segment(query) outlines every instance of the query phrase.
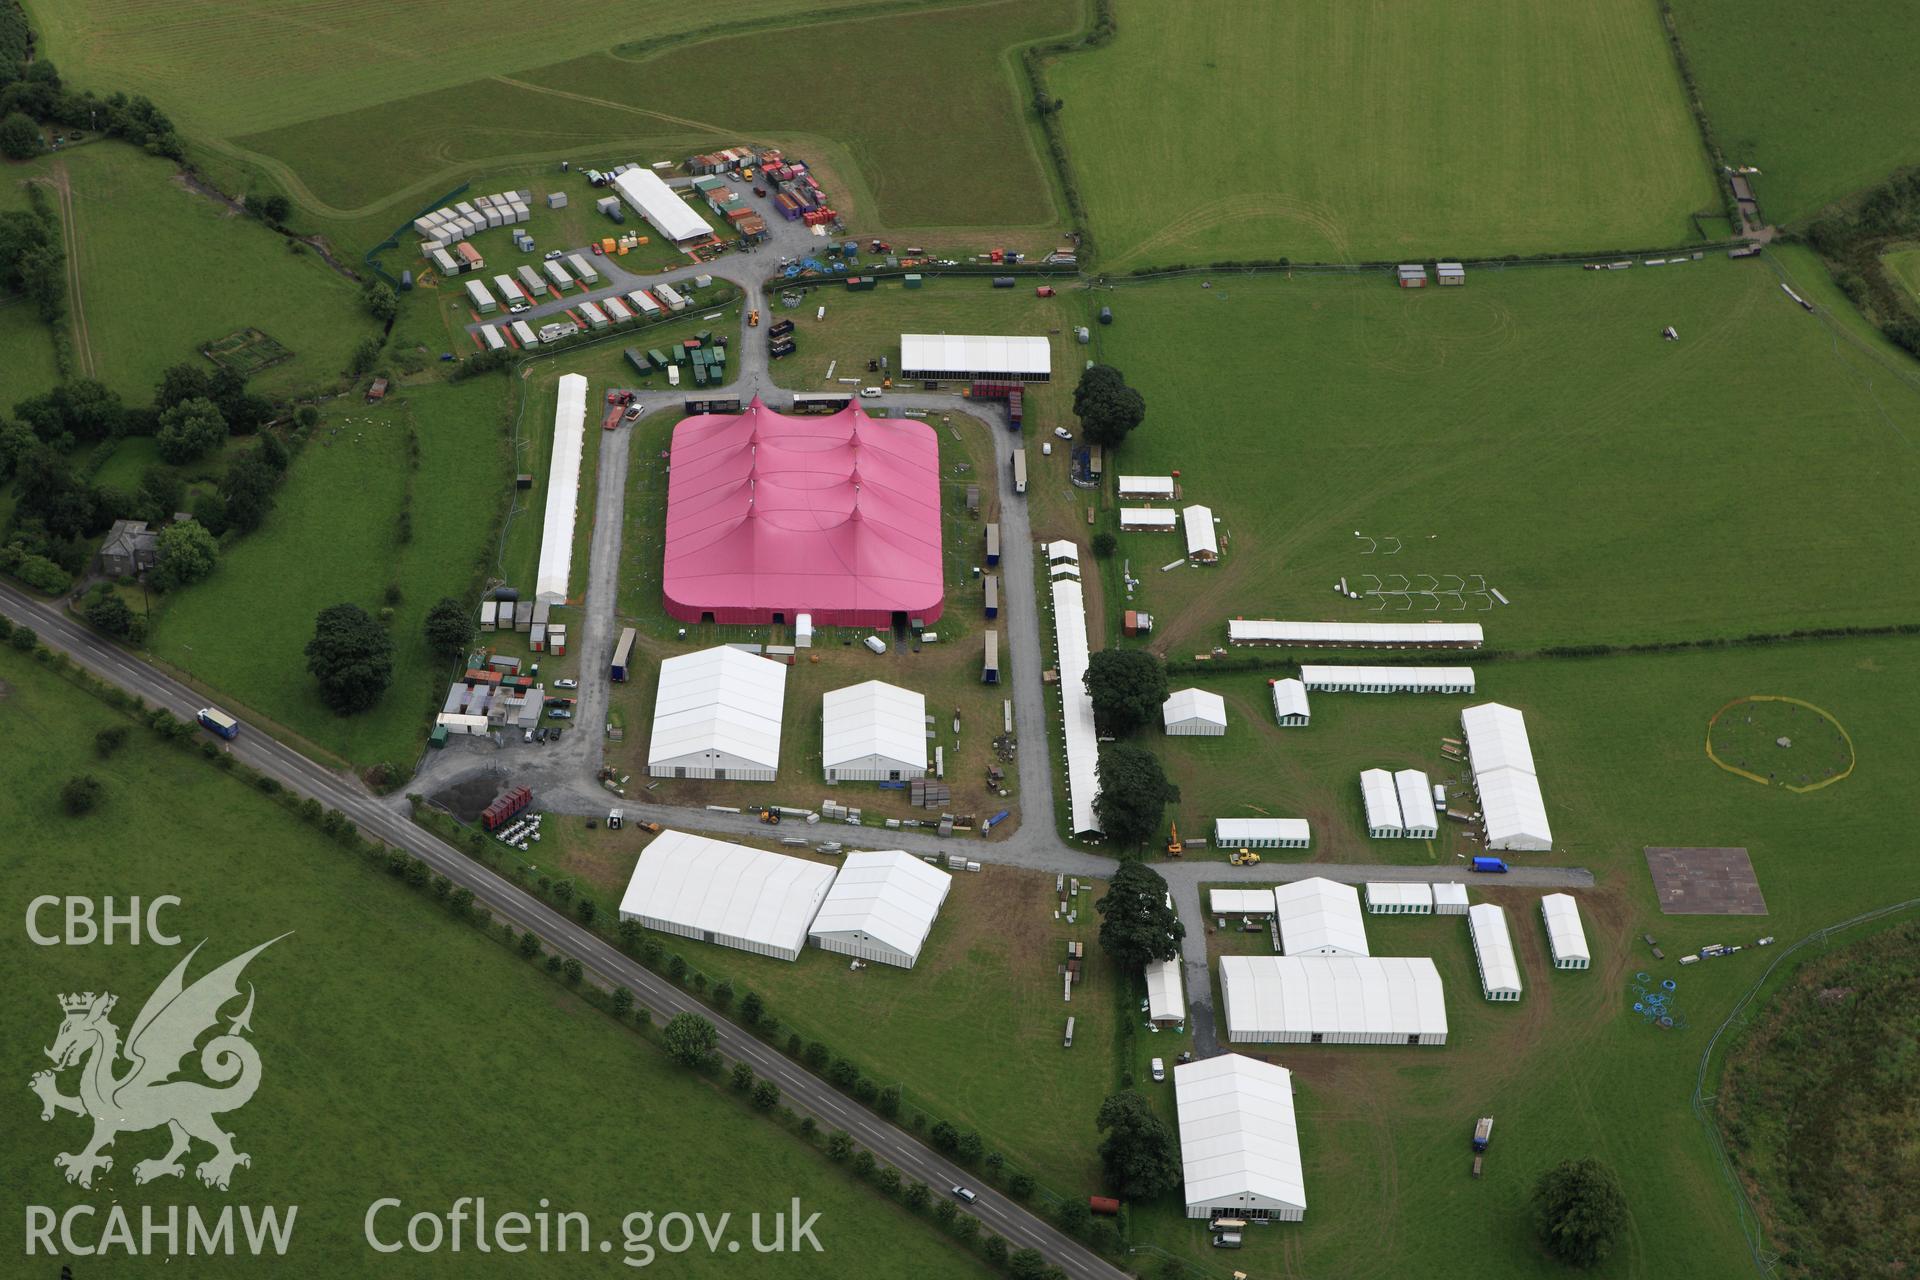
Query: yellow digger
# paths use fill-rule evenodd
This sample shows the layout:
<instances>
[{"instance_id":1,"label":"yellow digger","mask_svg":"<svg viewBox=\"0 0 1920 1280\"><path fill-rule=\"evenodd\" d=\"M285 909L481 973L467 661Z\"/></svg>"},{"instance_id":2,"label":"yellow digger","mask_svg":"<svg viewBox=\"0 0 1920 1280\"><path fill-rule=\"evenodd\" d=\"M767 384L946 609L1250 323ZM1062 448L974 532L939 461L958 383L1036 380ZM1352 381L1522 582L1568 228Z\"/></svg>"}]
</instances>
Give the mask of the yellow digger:
<instances>
[{"instance_id":1,"label":"yellow digger","mask_svg":"<svg viewBox=\"0 0 1920 1280\"><path fill-rule=\"evenodd\" d=\"M1229 854L1230 863L1235 866L1258 866L1262 860L1258 853L1246 848L1242 848Z\"/></svg>"},{"instance_id":2,"label":"yellow digger","mask_svg":"<svg viewBox=\"0 0 1920 1280\"><path fill-rule=\"evenodd\" d=\"M1171 826L1171 832L1166 848L1167 854L1171 857L1182 857L1184 852L1184 844L1178 833L1176 820Z\"/></svg>"}]
</instances>

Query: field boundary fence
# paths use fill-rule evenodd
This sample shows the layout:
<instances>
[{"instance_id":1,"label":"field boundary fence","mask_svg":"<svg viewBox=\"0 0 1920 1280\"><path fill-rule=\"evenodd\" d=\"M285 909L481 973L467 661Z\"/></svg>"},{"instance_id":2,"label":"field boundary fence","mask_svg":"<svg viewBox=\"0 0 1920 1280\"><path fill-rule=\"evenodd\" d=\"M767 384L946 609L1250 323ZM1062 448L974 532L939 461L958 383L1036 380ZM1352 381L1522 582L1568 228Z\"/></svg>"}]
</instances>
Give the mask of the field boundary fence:
<instances>
[{"instance_id":1,"label":"field boundary fence","mask_svg":"<svg viewBox=\"0 0 1920 1280\"><path fill-rule=\"evenodd\" d=\"M446 205L471 188L469 182L462 182L459 186L418 209L404 221L397 225L385 240L371 248L363 255L363 264L396 290L401 288L400 281L388 272L378 257L388 251L399 247L401 237L410 231L414 220Z\"/></svg>"},{"instance_id":2,"label":"field boundary fence","mask_svg":"<svg viewBox=\"0 0 1920 1280\"><path fill-rule=\"evenodd\" d=\"M1521 257L1439 259L1432 257L1410 257L1394 261L1376 260L1349 263L1295 262L1287 260L1185 264L1160 268L1142 268L1125 275L1094 274L1089 280L1093 286L1106 288L1196 276L1283 274L1336 275L1355 276L1393 272L1403 263L1459 262L1463 267L1484 271L1548 267L1603 265L1628 259L1637 268L1649 257L1666 257L1669 261L1690 259L1695 253L1723 252L1747 243L1739 238L1691 243L1682 247L1623 249Z\"/></svg>"},{"instance_id":3,"label":"field boundary fence","mask_svg":"<svg viewBox=\"0 0 1920 1280\"><path fill-rule=\"evenodd\" d=\"M1700 1059L1691 1105L1706 1134L1722 1176L1733 1195L1737 1219L1757 1272L1766 1277L1774 1274L1777 1256L1768 1252L1760 1219L1734 1165L1716 1116L1719 1072L1724 1069L1724 1053L1719 1064L1714 1059L1731 1029L1745 1025L1747 1012L1782 966L1805 949L1824 945L1843 932L1907 911L1920 909L1920 897L1866 911L1843 921L1814 930L1777 953L1769 966L1739 998L1709 1039ZM1710 1082L1716 1087L1708 1093Z\"/></svg>"}]
</instances>

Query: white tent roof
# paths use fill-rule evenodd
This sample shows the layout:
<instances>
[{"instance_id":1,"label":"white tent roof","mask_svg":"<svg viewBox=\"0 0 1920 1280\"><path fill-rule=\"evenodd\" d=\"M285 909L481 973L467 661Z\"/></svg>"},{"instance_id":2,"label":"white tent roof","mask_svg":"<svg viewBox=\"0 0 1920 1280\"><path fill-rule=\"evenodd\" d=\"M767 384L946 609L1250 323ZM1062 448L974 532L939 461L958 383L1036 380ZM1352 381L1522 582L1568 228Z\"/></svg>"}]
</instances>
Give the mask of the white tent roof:
<instances>
[{"instance_id":1,"label":"white tent roof","mask_svg":"<svg viewBox=\"0 0 1920 1280\"><path fill-rule=\"evenodd\" d=\"M823 765L827 769L876 754L910 768L925 769L927 760L924 695L873 679L854 686L828 691L823 698Z\"/></svg>"},{"instance_id":2,"label":"white tent roof","mask_svg":"<svg viewBox=\"0 0 1920 1280\"><path fill-rule=\"evenodd\" d=\"M1360 775L1367 826L1371 828L1399 828L1404 826L1398 800L1398 795L1392 775L1384 769L1375 768L1362 771Z\"/></svg>"},{"instance_id":3,"label":"white tent roof","mask_svg":"<svg viewBox=\"0 0 1920 1280\"><path fill-rule=\"evenodd\" d=\"M1392 688L1425 688L1437 685L1464 688L1470 692L1475 686L1475 674L1471 667L1328 665L1302 664L1301 677L1309 689L1355 684L1382 685Z\"/></svg>"},{"instance_id":4,"label":"white tent roof","mask_svg":"<svg viewBox=\"0 0 1920 1280\"><path fill-rule=\"evenodd\" d=\"M1394 773L1393 777L1403 823L1408 829L1437 827L1438 817L1432 798L1431 784L1426 773L1416 769L1404 769Z\"/></svg>"},{"instance_id":5,"label":"white tent roof","mask_svg":"<svg viewBox=\"0 0 1920 1280\"><path fill-rule=\"evenodd\" d=\"M810 936L863 934L916 960L951 885L951 875L901 850L888 851L861 851L848 854L810 929Z\"/></svg>"},{"instance_id":6,"label":"white tent roof","mask_svg":"<svg viewBox=\"0 0 1920 1280\"><path fill-rule=\"evenodd\" d=\"M1123 474L1118 477L1118 491L1121 496L1144 497L1154 496L1170 498L1174 495L1174 478L1169 475L1152 476Z\"/></svg>"},{"instance_id":7,"label":"white tent roof","mask_svg":"<svg viewBox=\"0 0 1920 1280\"><path fill-rule=\"evenodd\" d=\"M583 375L565 374L559 380L552 453L547 478L547 494L541 547L536 576L535 600L551 603L565 603L568 590L584 437L588 381Z\"/></svg>"},{"instance_id":8,"label":"white tent roof","mask_svg":"<svg viewBox=\"0 0 1920 1280\"><path fill-rule=\"evenodd\" d=\"M1483 641L1483 628L1478 623L1342 623L1233 619L1228 621L1231 642L1295 643L1329 645L1343 643L1369 645L1390 644L1416 647L1423 645L1463 645L1478 647Z\"/></svg>"},{"instance_id":9,"label":"white tent roof","mask_svg":"<svg viewBox=\"0 0 1920 1280\"><path fill-rule=\"evenodd\" d=\"M665 237L676 242L712 234L711 227L664 181L649 168L635 167L616 176L613 183L621 195Z\"/></svg>"},{"instance_id":10,"label":"white tent roof","mask_svg":"<svg viewBox=\"0 0 1920 1280\"><path fill-rule=\"evenodd\" d=\"M1308 693L1306 686L1300 679L1289 677L1273 681L1272 696L1276 716L1296 715L1310 716Z\"/></svg>"},{"instance_id":11,"label":"white tent roof","mask_svg":"<svg viewBox=\"0 0 1920 1280\"><path fill-rule=\"evenodd\" d=\"M1278 885L1273 892L1284 953L1291 956L1333 947L1342 955L1367 956L1369 951L1358 891L1352 886L1315 876L1301 881Z\"/></svg>"},{"instance_id":12,"label":"white tent roof","mask_svg":"<svg viewBox=\"0 0 1920 1280\"><path fill-rule=\"evenodd\" d=\"M620 905L620 914L667 920L686 927L790 950L803 948L808 928L835 878L832 866L672 830L662 831L641 854Z\"/></svg>"},{"instance_id":13,"label":"white tent roof","mask_svg":"<svg viewBox=\"0 0 1920 1280\"><path fill-rule=\"evenodd\" d=\"M1290 1071L1240 1054L1226 1054L1174 1067L1175 1097L1182 1155L1185 1202L1190 1205L1243 1204L1266 1208L1286 1207L1305 1211L1306 1202Z\"/></svg>"},{"instance_id":14,"label":"white tent roof","mask_svg":"<svg viewBox=\"0 0 1920 1280\"><path fill-rule=\"evenodd\" d=\"M1365 894L1368 904L1432 907L1434 900L1432 888L1425 882L1366 882Z\"/></svg>"},{"instance_id":15,"label":"white tent roof","mask_svg":"<svg viewBox=\"0 0 1920 1280\"><path fill-rule=\"evenodd\" d=\"M1464 884L1456 882L1443 882L1432 885L1433 899L1436 908L1447 906L1466 906L1468 902L1468 890Z\"/></svg>"},{"instance_id":16,"label":"white tent roof","mask_svg":"<svg viewBox=\"0 0 1920 1280\"><path fill-rule=\"evenodd\" d=\"M1236 846L1257 840L1310 840L1310 824L1306 819L1286 818L1216 818L1215 823L1215 842L1221 846Z\"/></svg>"},{"instance_id":17,"label":"white tent roof","mask_svg":"<svg viewBox=\"0 0 1920 1280\"><path fill-rule=\"evenodd\" d=\"M1176 526L1177 513L1170 509L1142 507L1122 507L1119 513L1119 518L1122 528L1134 527L1171 530Z\"/></svg>"},{"instance_id":18,"label":"white tent roof","mask_svg":"<svg viewBox=\"0 0 1920 1280\"><path fill-rule=\"evenodd\" d=\"M1066 540L1057 540L1045 544L1046 555L1050 563L1064 560L1079 563L1079 548L1076 543Z\"/></svg>"},{"instance_id":19,"label":"white tent roof","mask_svg":"<svg viewBox=\"0 0 1920 1280\"><path fill-rule=\"evenodd\" d=\"M1145 975L1149 1004L1149 1019L1156 1021L1177 1020L1184 1021L1186 1015L1180 958L1149 963L1146 967Z\"/></svg>"},{"instance_id":20,"label":"white tent roof","mask_svg":"<svg viewBox=\"0 0 1920 1280\"><path fill-rule=\"evenodd\" d=\"M1163 705L1163 717L1165 725L1170 726L1190 720L1195 720L1224 727L1227 721L1224 699L1220 694L1191 687L1171 692Z\"/></svg>"},{"instance_id":21,"label":"white tent roof","mask_svg":"<svg viewBox=\"0 0 1920 1280\"><path fill-rule=\"evenodd\" d=\"M901 334L901 370L999 374L1013 377L1039 375L1051 376L1050 342L1047 337Z\"/></svg>"},{"instance_id":22,"label":"white tent roof","mask_svg":"<svg viewBox=\"0 0 1920 1280\"><path fill-rule=\"evenodd\" d=\"M1520 991L1521 976L1504 908L1497 904L1481 903L1471 907L1468 912L1469 928L1481 971L1483 988L1488 991Z\"/></svg>"},{"instance_id":23,"label":"white tent roof","mask_svg":"<svg viewBox=\"0 0 1920 1280\"><path fill-rule=\"evenodd\" d=\"M1507 767L1530 774L1537 773L1523 714L1515 709L1494 702L1467 708L1461 713L1461 723L1475 775Z\"/></svg>"},{"instance_id":24,"label":"white tent roof","mask_svg":"<svg viewBox=\"0 0 1920 1280\"><path fill-rule=\"evenodd\" d=\"M1230 1030L1292 1034L1310 1033L1445 1036L1447 1027L1441 979L1430 957L1270 956L1227 956L1219 962Z\"/></svg>"},{"instance_id":25,"label":"white tent roof","mask_svg":"<svg viewBox=\"0 0 1920 1280\"><path fill-rule=\"evenodd\" d=\"M787 667L728 646L717 647L669 658L660 663L660 679L648 758L649 766L708 751L719 751L771 770L778 766Z\"/></svg>"},{"instance_id":26,"label":"white tent roof","mask_svg":"<svg viewBox=\"0 0 1920 1280\"><path fill-rule=\"evenodd\" d=\"M1187 555L1193 556L1205 553L1217 557L1219 549L1214 526L1213 514L1208 506L1195 504L1182 509L1183 526L1187 545Z\"/></svg>"},{"instance_id":27,"label":"white tent roof","mask_svg":"<svg viewBox=\"0 0 1920 1280\"><path fill-rule=\"evenodd\" d=\"M1537 778L1530 773L1511 767L1487 772L1476 770L1476 783L1489 846L1502 846L1513 840L1523 840L1551 847L1552 836Z\"/></svg>"},{"instance_id":28,"label":"white tent roof","mask_svg":"<svg viewBox=\"0 0 1920 1280\"><path fill-rule=\"evenodd\" d=\"M1210 890L1209 909L1214 914L1272 914L1274 907L1272 890L1267 888L1253 889L1225 888L1217 887Z\"/></svg>"},{"instance_id":29,"label":"white tent roof","mask_svg":"<svg viewBox=\"0 0 1920 1280\"><path fill-rule=\"evenodd\" d=\"M1541 910L1550 941L1551 953L1556 959L1578 958L1590 961L1591 957L1575 899L1570 895L1563 893L1546 894L1541 901Z\"/></svg>"},{"instance_id":30,"label":"white tent roof","mask_svg":"<svg viewBox=\"0 0 1920 1280\"><path fill-rule=\"evenodd\" d=\"M1089 661L1083 588L1077 580L1058 578L1051 583L1060 691L1063 699L1064 740L1067 759L1067 785L1072 831L1076 833L1100 831L1093 807L1097 792L1098 745L1093 708L1083 680Z\"/></svg>"}]
</instances>

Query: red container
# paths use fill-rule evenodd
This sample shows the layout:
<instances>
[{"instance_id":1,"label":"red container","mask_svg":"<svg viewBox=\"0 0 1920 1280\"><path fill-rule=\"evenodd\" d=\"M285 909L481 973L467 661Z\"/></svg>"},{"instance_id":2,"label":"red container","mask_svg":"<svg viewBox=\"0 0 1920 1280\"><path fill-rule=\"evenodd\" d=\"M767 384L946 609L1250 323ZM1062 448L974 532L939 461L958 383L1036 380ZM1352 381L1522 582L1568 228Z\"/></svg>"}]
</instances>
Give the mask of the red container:
<instances>
[{"instance_id":1,"label":"red container","mask_svg":"<svg viewBox=\"0 0 1920 1280\"><path fill-rule=\"evenodd\" d=\"M1120 1207L1119 1201L1113 1198L1100 1196L1089 1196L1088 1203L1090 1210L1096 1214L1111 1216L1118 1214Z\"/></svg>"}]
</instances>

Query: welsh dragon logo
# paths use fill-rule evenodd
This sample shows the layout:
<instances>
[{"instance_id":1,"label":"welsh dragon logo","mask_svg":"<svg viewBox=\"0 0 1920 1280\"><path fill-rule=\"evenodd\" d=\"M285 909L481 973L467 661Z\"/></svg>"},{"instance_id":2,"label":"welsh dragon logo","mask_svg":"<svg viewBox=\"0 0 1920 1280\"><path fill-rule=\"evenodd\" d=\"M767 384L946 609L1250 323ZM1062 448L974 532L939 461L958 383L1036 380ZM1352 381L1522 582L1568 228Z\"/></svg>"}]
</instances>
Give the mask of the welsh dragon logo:
<instances>
[{"instance_id":1,"label":"welsh dragon logo","mask_svg":"<svg viewBox=\"0 0 1920 1280\"><path fill-rule=\"evenodd\" d=\"M93 1119L93 1134L82 1150L53 1158L69 1182L90 1188L96 1173L110 1171L114 1161L104 1153L121 1133L167 1127L171 1144L165 1155L134 1164L135 1183L185 1175L181 1160L196 1139L214 1148L212 1156L198 1165L195 1173L204 1184L226 1191L236 1166L250 1166L250 1156L233 1148L233 1137L214 1118L242 1107L253 1097L262 1075L258 1051L243 1035L249 1031L255 993L248 983L245 1008L199 1050L199 1070L219 1087L175 1078L204 1032L217 1026L222 1008L240 996L238 978L249 962L279 937L243 953L187 986L183 976L200 946L196 945L150 996L133 1023L124 1046L110 1017L118 998L106 992L64 995L59 999L64 1017L53 1046L45 1051L55 1067L32 1076L29 1088L41 1098L43 1122L62 1111ZM56 1074L76 1066L80 1069L77 1096L60 1094ZM116 1072L123 1057L128 1069Z\"/></svg>"}]
</instances>

